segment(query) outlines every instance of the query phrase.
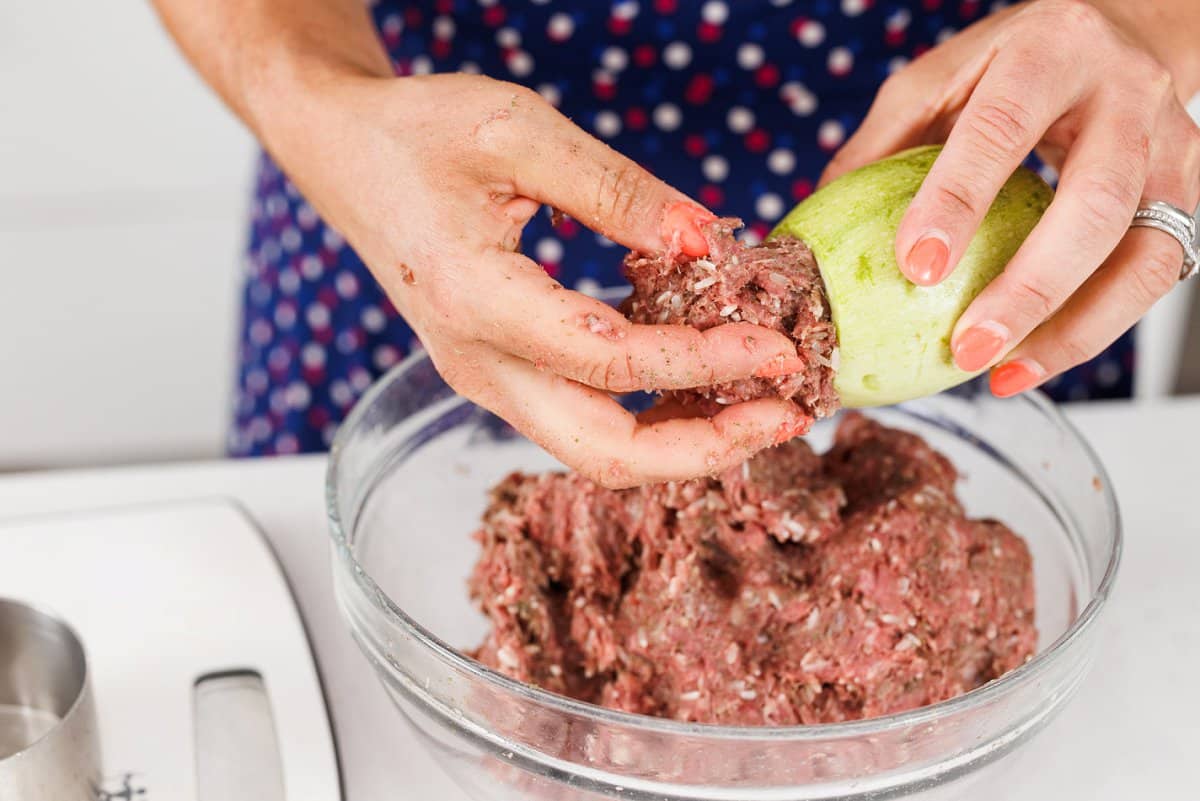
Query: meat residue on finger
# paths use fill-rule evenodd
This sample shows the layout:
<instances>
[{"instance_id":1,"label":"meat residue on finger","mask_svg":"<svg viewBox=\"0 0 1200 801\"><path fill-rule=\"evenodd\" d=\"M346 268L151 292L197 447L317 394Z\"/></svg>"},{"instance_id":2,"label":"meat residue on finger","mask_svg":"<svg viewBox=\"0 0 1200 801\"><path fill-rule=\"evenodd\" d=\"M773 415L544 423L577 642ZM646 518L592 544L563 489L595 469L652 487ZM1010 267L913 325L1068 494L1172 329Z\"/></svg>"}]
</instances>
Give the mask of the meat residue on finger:
<instances>
[{"instance_id":1,"label":"meat residue on finger","mask_svg":"<svg viewBox=\"0 0 1200 801\"><path fill-rule=\"evenodd\" d=\"M614 491L572 473L514 474L495 487L477 538L483 548L469 583L472 595L491 623L490 633L473 655L494 670L558 693L616 709L688 721L745 725L793 725L853 720L897 712L947 699L984 684L1029 660L1037 644L1031 556L1023 540L998 521L968 518L955 495L956 470L919 437L854 414L842 421L830 452L818 456L802 440L785 443L713 477Z\"/></svg>"},{"instance_id":2,"label":"meat residue on finger","mask_svg":"<svg viewBox=\"0 0 1200 801\"><path fill-rule=\"evenodd\" d=\"M742 221L732 218L718 218L702 227L709 244L708 256L692 259L673 248L662 254L630 253L622 266L634 290L620 308L634 323L687 324L703 331L728 322L746 322L781 331L795 342L799 360L787 374L773 375L771 370L762 371L759 376L732 382L666 393L684 402L701 403L711 414L717 407L763 397L779 397L795 401L810 417L825 417L836 411L839 406L834 381L838 357L836 333L819 270L811 250L799 239L782 237L751 247L738 242L732 234Z\"/></svg>"}]
</instances>

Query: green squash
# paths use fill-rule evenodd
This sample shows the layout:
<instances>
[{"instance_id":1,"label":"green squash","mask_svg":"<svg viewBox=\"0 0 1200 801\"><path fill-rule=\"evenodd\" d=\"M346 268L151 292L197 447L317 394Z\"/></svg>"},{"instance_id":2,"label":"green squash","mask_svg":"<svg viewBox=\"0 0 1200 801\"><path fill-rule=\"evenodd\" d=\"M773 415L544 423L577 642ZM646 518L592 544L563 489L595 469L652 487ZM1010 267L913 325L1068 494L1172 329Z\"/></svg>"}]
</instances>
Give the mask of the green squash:
<instances>
[{"instance_id":1,"label":"green squash","mask_svg":"<svg viewBox=\"0 0 1200 801\"><path fill-rule=\"evenodd\" d=\"M900 273L893 246L900 221L941 149L939 145L910 149L846 174L820 189L793 209L769 235L799 237L813 250L823 278L839 340L839 362L835 385L844 406L854 408L889 404L936 393L973 377L953 364L949 340L957 319L972 300L1007 264L1051 202L1053 191L1036 173L1022 167L1007 181L957 267L946 280L934 287L915 286Z\"/></svg>"}]
</instances>

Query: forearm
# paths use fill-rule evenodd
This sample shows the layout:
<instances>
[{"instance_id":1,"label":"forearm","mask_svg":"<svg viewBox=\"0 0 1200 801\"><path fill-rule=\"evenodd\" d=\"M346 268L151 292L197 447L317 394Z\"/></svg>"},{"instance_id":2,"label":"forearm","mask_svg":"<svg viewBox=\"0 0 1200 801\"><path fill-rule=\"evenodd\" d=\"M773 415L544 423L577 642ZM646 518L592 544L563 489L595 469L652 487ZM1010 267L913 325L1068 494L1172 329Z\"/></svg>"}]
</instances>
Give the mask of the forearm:
<instances>
[{"instance_id":1,"label":"forearm","mask_svg":"<svg viewBox=\"0 0 1200 801\"><path fill-rule=\"evenodd\" d=\"M1127 0L1091 0L1091 2L1147 51L1155 55L1171 74L1182 102L1186 103L1200 91L1200 4L1197 0L1146 0L1140 3Z\"/></svg>"},{"instance_id":2,"label":"forearm","mask_svg":"<svg viewBox=\"0 0 1200 801\"><path fill-rule=\"evenodd\" d=\"M376 34L363 2L356 0L152 0L165 24L189 61L224 101L268 147L273 134L270 122L282 107L300 113L313 95L330 82L349 77L391 76L391 64Z\"/></svg>"}]
</instances>

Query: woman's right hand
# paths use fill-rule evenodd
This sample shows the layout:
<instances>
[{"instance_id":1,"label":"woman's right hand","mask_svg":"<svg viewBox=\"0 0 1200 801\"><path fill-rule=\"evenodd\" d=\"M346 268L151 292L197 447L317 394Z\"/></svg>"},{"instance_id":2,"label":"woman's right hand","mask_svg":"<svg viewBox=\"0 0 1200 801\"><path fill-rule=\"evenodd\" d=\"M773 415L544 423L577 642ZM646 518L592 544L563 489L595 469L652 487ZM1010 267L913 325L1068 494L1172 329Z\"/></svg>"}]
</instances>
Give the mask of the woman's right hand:
<instances>
[{"instance_id":1,"label":"woman's right hand","mask_svg":"<svg viewBox=\"0 0 1200 801\"><path fill-rule=\"evenodd\" d=\"M442 376L458 392L497 414L570 466L610 488L690 477L716 472L796 433L807 422L792 403L768 398L727 407L714 417L641 422L621 407L609 393L682 388L794 371L797 361L793 343L782 334L747 324L728 324L702 332L686 326L634 325L605 303L564 288L517 250L523 226L546 203L620 244L643 252L672 248L702 256L707 246L698 226L710 213L580 129L530 89L478 76L444 75L401 78L360 77L322 85L278 113L259 116L259 131L273 155L323 217L347 238L420 338Z\"/></svg>"}]
</instances>

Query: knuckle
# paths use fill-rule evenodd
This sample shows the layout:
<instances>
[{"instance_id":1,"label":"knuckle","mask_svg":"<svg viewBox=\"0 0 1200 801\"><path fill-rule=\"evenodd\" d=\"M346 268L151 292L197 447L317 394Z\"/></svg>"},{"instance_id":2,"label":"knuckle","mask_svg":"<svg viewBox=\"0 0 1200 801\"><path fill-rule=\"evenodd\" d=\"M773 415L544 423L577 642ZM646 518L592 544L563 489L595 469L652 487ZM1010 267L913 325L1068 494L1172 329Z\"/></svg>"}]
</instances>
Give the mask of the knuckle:
<instances>
[{"instance_id":1,"label":"knuckle","mask_svg":"<svg viewBox=\"0 0 1200 801\"><path fill-rule=\"evenodd\" d=\"M641 389L637 374L629 354L621 352L612 354L590 367L587 384L616 393L628 393Z\"/></svg>"},{"instance_id":2,"label":"knuckle","mask_svg":"<svg viewBox=\"0 0 1200 801\"><path fill-rule=\"evenodd\" d=\"M996 97L983 101L965 121L979 148L988 154L1019 153L1023 154L1033 146L1033 115L1023 104L1010 98Z\"/></svg>"},{"instance_id":3,"label":"knuckle","mask_svg":"<svg viewBox=\"0 0 1200 801\"><path fill-rule=\"evenodd\" d=\"M1056 344L1057 357L1063 364L1064 368L1081 364L1091 359L1099 353L1099 349L1092 343L1084 340L1076 333L1066 333L1057 338Z\"/></svg>"},{"instance_id":4,"label":"knuckle","mask_svg":"<svg viewBox=\"0 0 1200 801\"><path fill-rule=\"evenodd\" d=\"M1082 177L1079 182L1079 200L1087 215L1086 226L1089 231L1106 230L1127 225L1132 216L1141 193L1141 169L1133 169L1129 163L1126 170L1114 165L1101 167Z\"/></svg>"},{"instance_id":5,"label":"knuckle","mask_svg":"<svg viewBox=\"0 0 1200 801\"><path fill-rule=\"evenodd\" d=\"M982 190L967 179L960 175L946 177L938 186L936 192L937 204L952 214L961 214L974 215L983 210Z\"/></svg>"},{"instance_id":6,"label":"knuckle","mask_svg":"<svg viewBox=\"0 0 1200 801\"><path fill-rule=\"evenodd\" d=\"M890 105L907 97L910 92L911 78L907 73L908 69L901 69L888 75L880 86L876 102L885 105Z\"/></svg>"},{"instance_id":7,"label":"knuckle","mask_svg":"<svg viewBox=\"0 0 1200 801\"><path fill-rule=\"evenodd\" d=\"M1046 10L1056 16L1059 23L1068 26L1072 29L1078 29L1087 30L1095 27L1107 25L1107 20L1097 8L1085 0L1047 0L1046 5Z\"/></svg>"},{"instance_id":8,"label":"knuckle","mask_svg":"<svg viewBox=\"0 0 1200 801\"><path fill-rule=\"evenodd\" d=\"M1158 248L1148 254L1142 264L1135 264L1131 274L1133 284L1132 299L1140 308L1148 308L1174 288L1177 282L1182 264L1182 260L1178 249L1168 250Z\"/></svg>"},{"instance_id":9,"label":"knuckle","mask_svg":"<svg viewBox=\"0 0 1200 801\"><path fill-rule=\"evenodd\" d=\"M1152 56L1138 51L1134 57L1136 59L1135 68L1140 75L1138 85L1152 97L1161 100L1171 99L1175 97L1174 79L1171 73L1162 63Z\"/></svg>"},{"instance_id":10,"label":"knuckle","mask_svg":"<svg viewBox=\"0 0 1200 801\"><path fill-rule=\"evenodd\" d=\"M647 173L631 162L624 162L615 166L604 169L597 187L597 194L594 205L601 217L612 227L619 229L632 228L642 223L641 217L644 210L644 198L658 196L657 182Z\"/></svg>"},{"instance_id":11,"label":"knuckle","mask_svg":"<svg viewBox=\"0 0 1200 801\"><path fill-rule=\"evenodd\" d=\"M1048 317L1059 307L1060 301L1055 291L1030 278L1018 277L1013 279L1008 288L1014 308L1021 310L1024 315L1039 321Z\"/></svg>"}]
</instances>

